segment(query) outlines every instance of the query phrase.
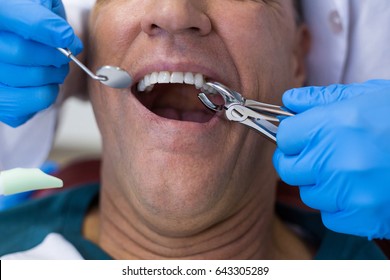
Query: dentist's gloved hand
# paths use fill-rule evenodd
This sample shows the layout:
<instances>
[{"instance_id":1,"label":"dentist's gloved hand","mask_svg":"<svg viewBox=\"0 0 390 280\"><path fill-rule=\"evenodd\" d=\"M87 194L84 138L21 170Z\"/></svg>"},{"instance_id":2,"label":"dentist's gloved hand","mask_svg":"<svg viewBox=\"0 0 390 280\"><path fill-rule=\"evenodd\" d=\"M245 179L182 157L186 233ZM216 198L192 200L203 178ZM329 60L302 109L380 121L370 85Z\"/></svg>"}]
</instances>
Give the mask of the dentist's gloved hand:
<instances>
[{"instance_id":1,"label":"dentist's gloved hand","mask_svg":"<svg viewBox=\"0 0 390 280\"><path fill-rule=\"evenodd\" d=\"M14 127L18 126L24 123L36 113L48 107L55 102L59 89L59 84L63 83L68 71L69 59L59 52L56 47L70 48L77 55L82 49L82 44L66 21L64 8L60 0L0 0L0 121Z\"/></svg>"},{"instance_id":2,"label":"dentist's gloved hand","mask_svg":"<svg viewBox=\"0 0 390 280\"><path fill-rule=\"evenodd\" d=\"M327 87L310 87L290 90L283 95L283 104L298 115L282 120L278 130L277 139L278 148L273 157L274 165L282 180L291 185L299 187L302 201L310 207L320 210L325 226L334 231L372 238L390 238L390 81L374 80L362 84L342 85L334 85Z\"/></svg>"}]
</instances>

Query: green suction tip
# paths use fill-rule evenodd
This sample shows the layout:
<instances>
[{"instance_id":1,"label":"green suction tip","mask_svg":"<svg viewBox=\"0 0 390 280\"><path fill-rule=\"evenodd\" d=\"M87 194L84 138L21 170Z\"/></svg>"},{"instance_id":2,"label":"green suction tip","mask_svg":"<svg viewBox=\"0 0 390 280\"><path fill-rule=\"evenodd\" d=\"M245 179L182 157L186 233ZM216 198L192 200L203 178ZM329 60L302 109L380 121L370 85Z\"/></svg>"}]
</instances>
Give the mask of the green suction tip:
<instances>
[{"instance_id":1,"label":"green suction tip","mask_svg":"<svg viewBox=\"0 0 390 280\"><path fill-rule=\"evenodd\" d=\"M0 174L0 194L9 195L28 191L35 190L54 188L59 188L63 186L63 181L53 176L48 175L43 172L37 168L16 168L11 170L2 171Z\"/></svg>"}]
</instances>

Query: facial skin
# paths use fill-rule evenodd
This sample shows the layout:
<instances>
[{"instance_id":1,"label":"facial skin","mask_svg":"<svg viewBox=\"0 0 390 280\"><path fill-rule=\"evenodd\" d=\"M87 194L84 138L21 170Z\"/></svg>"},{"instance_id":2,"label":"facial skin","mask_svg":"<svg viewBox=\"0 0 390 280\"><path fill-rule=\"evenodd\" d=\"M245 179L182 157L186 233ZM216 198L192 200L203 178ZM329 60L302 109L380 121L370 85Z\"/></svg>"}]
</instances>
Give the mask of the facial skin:
<instances>
[{"instance_id":1,"label":"facial skin","mask_svg":"<svg viewBox=\"0 0 390 280\"><path fill-rule=\"evenodd\" d=\"M258 134L239 124L226 121L222 114L208 115L196 95L200 91L189 85L158 85L150 92L136 93L136 88L121 90L111 89L95 82L90 82L90 97L103 140L102 190L100 205L98 243L115 258L197 258L217 259L238 258L303 258L309 256L295 255L296 249L305 252L302 242L287 230L275 217L274 210L276 176L271 161L274 146ZM90 66L95 69L102 65L116 65L128 71L137 83L147 74L161 71L202 73L207 79L218 81L239 92L247 98L272 103L280 103L282 93L288 88L300 86L304 81L303 59L305 39L304 30L295 25L292 1L180 0L107 0L98 2L91 19L90 32ZM148 103L145 99L153 100L150 110L143 105Z\"/></svg>"}]
</instances>

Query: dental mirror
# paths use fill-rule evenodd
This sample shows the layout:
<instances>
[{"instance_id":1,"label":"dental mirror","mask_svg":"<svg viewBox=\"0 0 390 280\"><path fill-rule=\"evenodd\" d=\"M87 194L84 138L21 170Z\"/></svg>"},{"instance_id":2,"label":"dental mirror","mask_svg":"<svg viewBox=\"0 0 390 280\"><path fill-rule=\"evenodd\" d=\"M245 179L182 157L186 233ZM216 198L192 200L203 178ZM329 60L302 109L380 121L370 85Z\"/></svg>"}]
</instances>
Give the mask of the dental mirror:
<instances>
[{"instance_id":1,"label":"dental mirror","mask_svg":"<svg viewBox=\"0 0 390 280\"><path fill-rule=\"evenodd\" d=\"M132 83L132 79L130 75L124 70L118 67L114 66L104 66L99 69L95 74L90 70L74 56L70 50L61 48L57 48L60 52L73 61L86 73L93 79L99 81L103 84L109 87L114 88L129 88Z\"/></svg>"}]
</instances>

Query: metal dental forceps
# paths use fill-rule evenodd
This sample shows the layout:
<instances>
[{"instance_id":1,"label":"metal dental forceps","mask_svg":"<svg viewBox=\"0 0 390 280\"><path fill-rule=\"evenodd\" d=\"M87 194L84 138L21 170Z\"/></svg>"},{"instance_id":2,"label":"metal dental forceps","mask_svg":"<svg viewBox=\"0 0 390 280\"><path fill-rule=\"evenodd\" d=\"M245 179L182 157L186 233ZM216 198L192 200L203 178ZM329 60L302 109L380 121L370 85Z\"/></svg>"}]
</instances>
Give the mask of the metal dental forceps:
<instances>
[{"instance_id":1,"label":"metal dental forceps","mask_svg":"<svg viewBox=\"0 0 390 280\"><path fill-rule=\"evenodd\" d=\"M294 114L280 106L268 104L246 99L240 94L217 82L208 82L204 88L207 93L203 92L198 94L199 98L204 105L215 112L225 110L225 115L228 120L239 122L254 129L265 136L273 142L276 143L276 135L278 127L270 122L280 122L284 117L294 116ZM224 101L224 105L217 105L208 98L207 94L211 94L212 95L217 93L221 95Z\"/></svg>"}]
</instances>

